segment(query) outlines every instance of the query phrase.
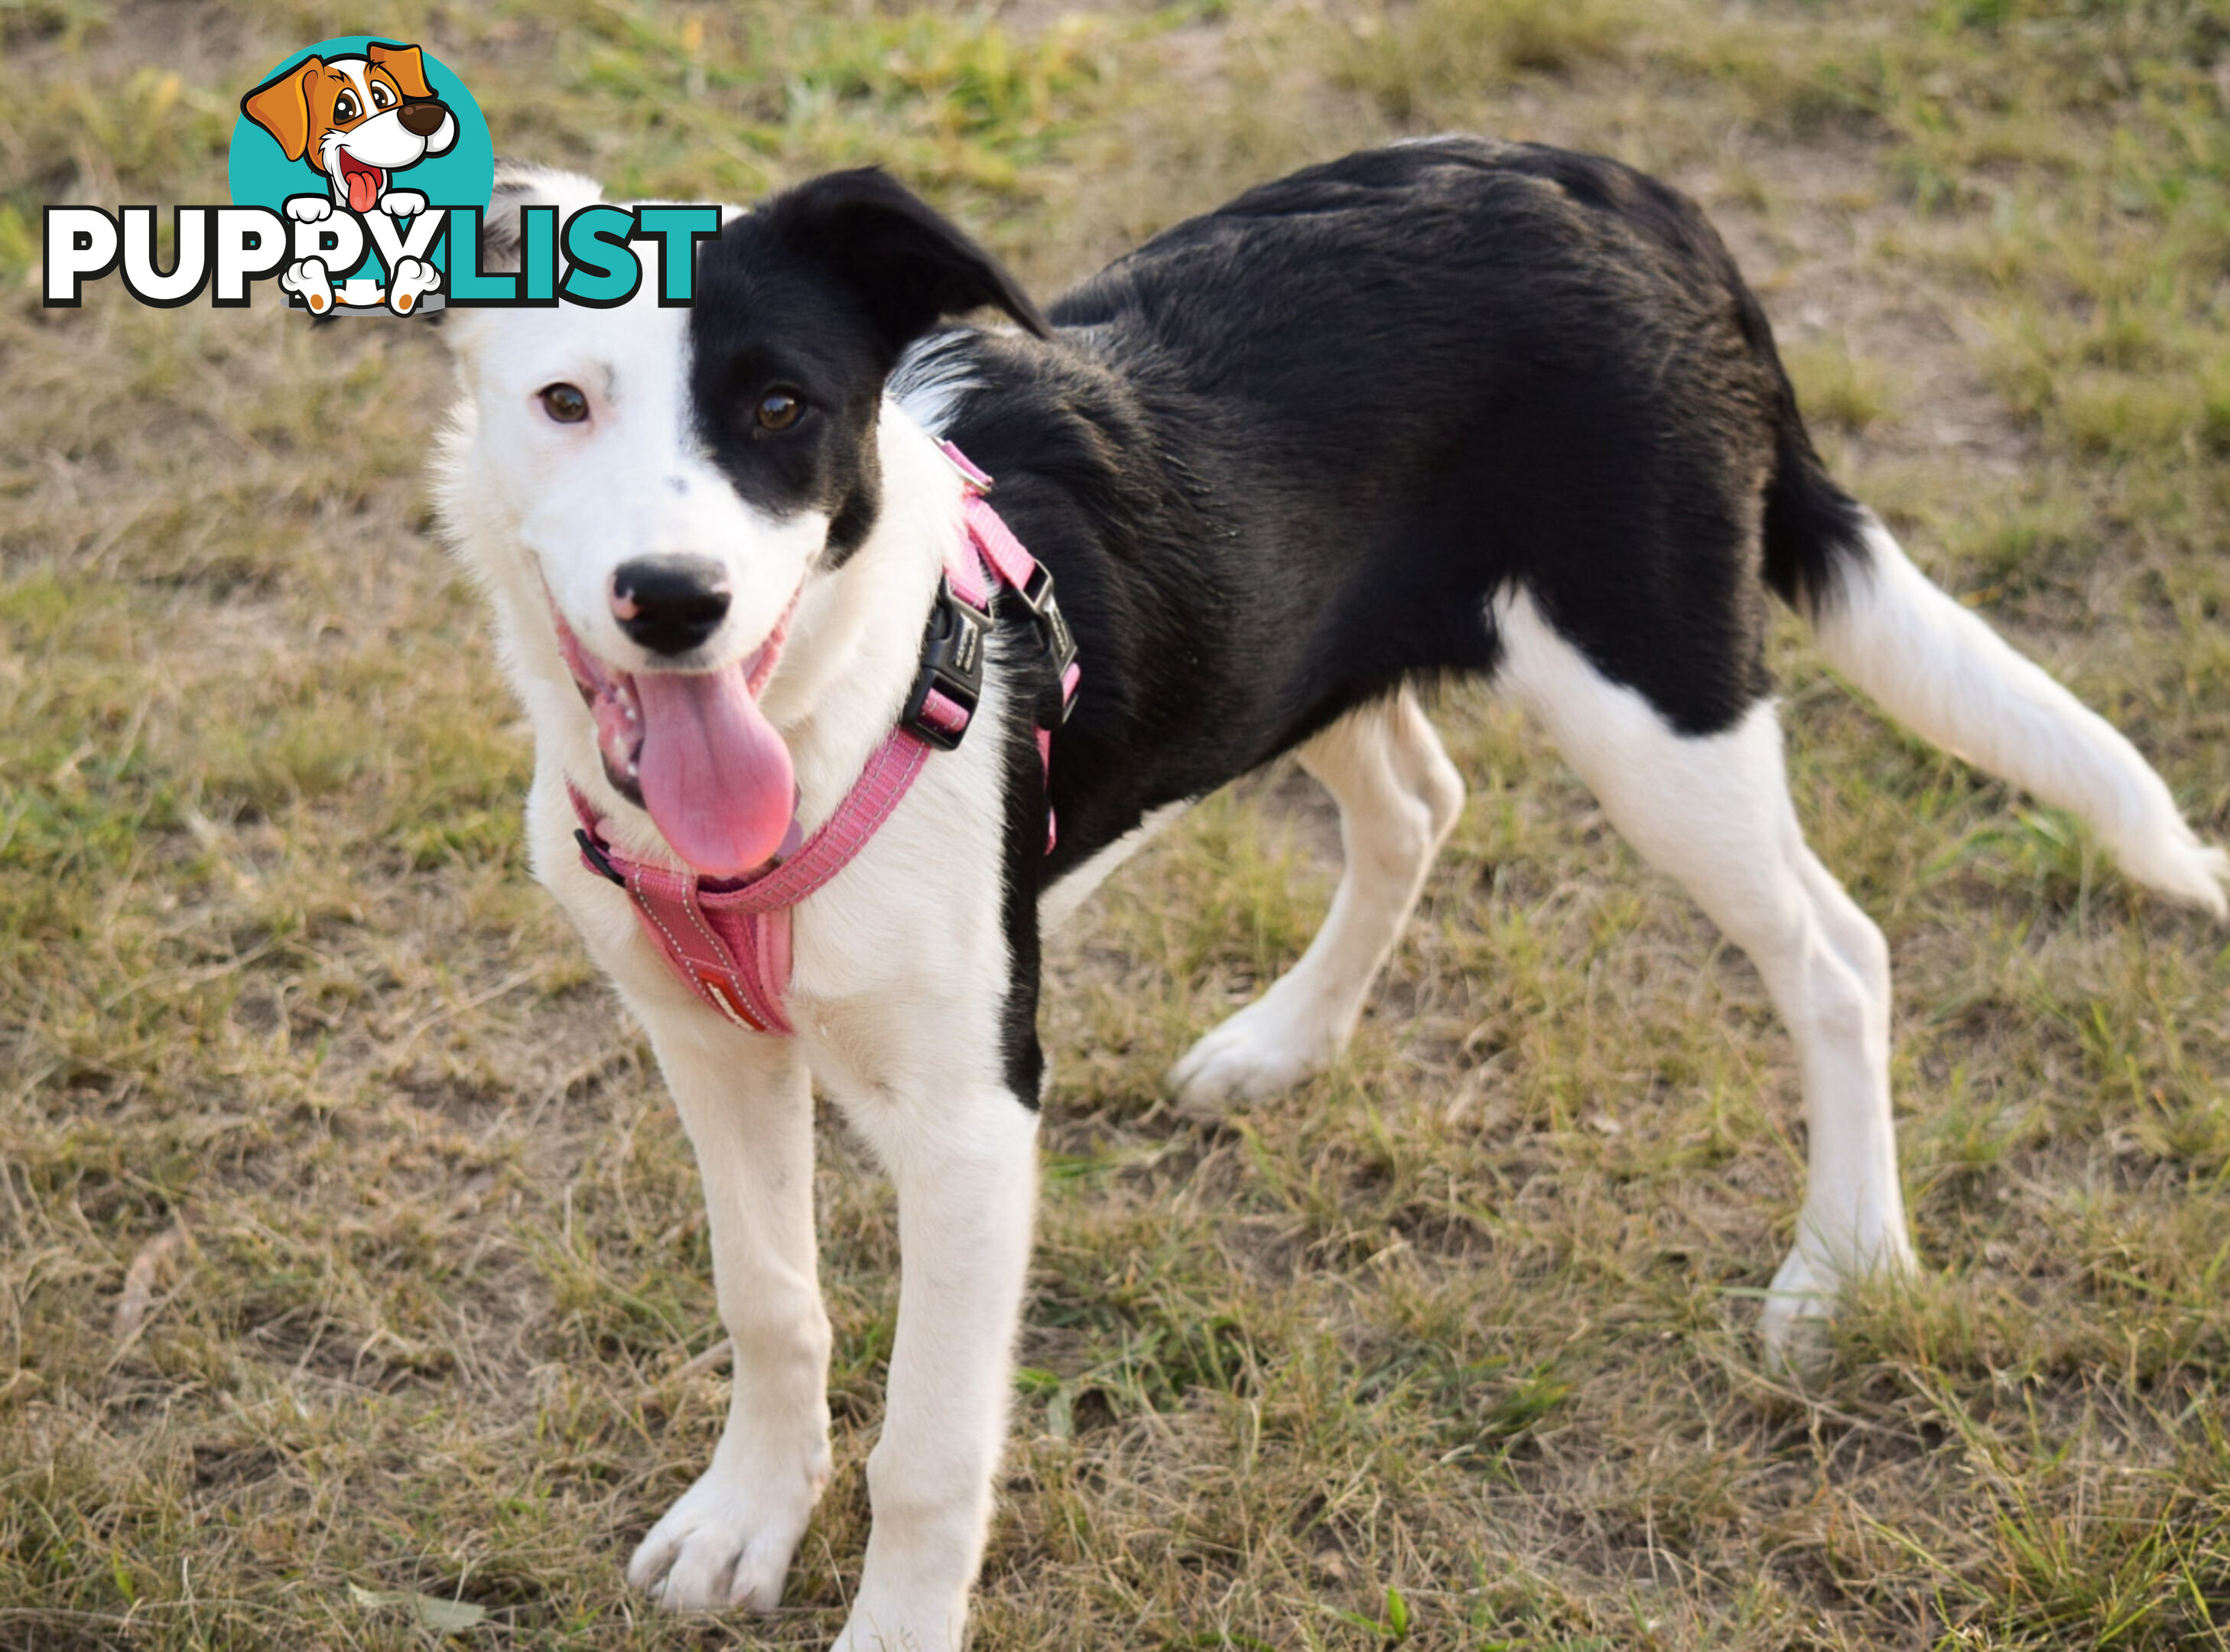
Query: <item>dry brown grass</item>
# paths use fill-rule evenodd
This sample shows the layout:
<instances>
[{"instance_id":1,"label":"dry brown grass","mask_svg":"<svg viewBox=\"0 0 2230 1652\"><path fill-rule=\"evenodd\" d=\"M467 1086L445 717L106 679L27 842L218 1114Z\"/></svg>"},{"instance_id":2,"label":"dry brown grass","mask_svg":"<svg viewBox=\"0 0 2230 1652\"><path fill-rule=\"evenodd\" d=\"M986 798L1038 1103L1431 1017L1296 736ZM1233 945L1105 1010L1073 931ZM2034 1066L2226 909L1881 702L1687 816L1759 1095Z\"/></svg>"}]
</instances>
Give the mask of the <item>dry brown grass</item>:
<instances>
[{"instance_id":1,"label":"dry brown grass","mask_svg":"<svg viewBox=\"0 0 2230 1652\"><path fill-rule=\"evenodd\" d=\"M1801 1158L1788 1049L1749 970L1614 841L1583 792L1509 716L1466 694L1440 708L1474 797L1353 1054L1333 1075L1214 1131L1172 1118L1156 1074L1305 945L1333 871L1324 806L1284 771L1212 803L1122 880L1057 960L1045 1209L1013 1448L979 1611L982 1647L1939 1648L2218 1646L2230 1607L2230 954L2220 934L2132 893L2062 822L1885 727L1824 678L1791 629L1780 651L1801 813L1894 946L1905 1166L1928 1274L1846 1315L1833 1374L1806 1393L1761 1375L1748 1330L1792 1218ZM77 313L42 312L26 281L42 202L216 199L234 96L281 52L345 25L307 3L132 6L0 5L0 1647L817 1644L835 1630L866 1533L860 1461L878 1423L896 1264L888 1193L833 1125L820 1182L841 1470L770 1623L655 1621L622 1588L623 1554L710 1450L724 1389L695 1178L653 1070L521 865L515 819L526 763L470 595L426 542L421 436L445 397L439 341L422 327L130 306L111 287ZM412 3L370 21L433 48L479 91L503 150L590 167L624 191L738 196L828 164L881 158L983 229L1041 287L1268 171L1390 132L1459 125L1606 150L1664 172L1706 202L1767 298L1840 472L1903 528L1924 561L2134 732L2214 836L2230 835L2230 629L2226 22L2219 7L2165 0L1883 0L1861 7L1235 1L1080 15L620 3ZM422 1623L410 1593L482 1609Z\"/></svg>"}]
</instances>

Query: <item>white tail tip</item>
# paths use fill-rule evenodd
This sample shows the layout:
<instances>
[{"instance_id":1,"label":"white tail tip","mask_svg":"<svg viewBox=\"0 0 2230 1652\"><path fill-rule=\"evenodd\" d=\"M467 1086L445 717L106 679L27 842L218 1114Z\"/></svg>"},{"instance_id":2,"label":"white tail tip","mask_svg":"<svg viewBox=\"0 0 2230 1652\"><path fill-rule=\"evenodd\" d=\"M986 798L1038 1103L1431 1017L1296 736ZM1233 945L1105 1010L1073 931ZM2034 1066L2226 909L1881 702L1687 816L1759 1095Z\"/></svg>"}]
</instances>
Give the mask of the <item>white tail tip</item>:
<instances>
[{"instance_id":1,"label":"white tail tip","mask_svg":"<svg viewBox=\"0 0 2230 1652\"><path fill-rule=\"evenodd\" d=\"M2129 741L1919 571L1885 528L1868 513L1864 531L1865 558L1849 564L1840 587L1814 616L1814 633L1828 659L1886 711L1930 740L2085 820L2099 835L2127 875L2169 898L2230 920L2230 854L2201 842L2182 816L2165 783Z\"/></svg>"},{"instance_id":2,"label":"white tail tip","mask_svg":"<svg viewBox=\"0 0 2230 1652\"><path fill-rule=\"evenodd\" d=\"M2230 920L2230 851L2202 842L2179 820L2177 830L2146 842L2119 842L2112 846L2117 861L2130 876L2163 895L2208 911L2217 920Z\"/></svg>"}]
</instances>

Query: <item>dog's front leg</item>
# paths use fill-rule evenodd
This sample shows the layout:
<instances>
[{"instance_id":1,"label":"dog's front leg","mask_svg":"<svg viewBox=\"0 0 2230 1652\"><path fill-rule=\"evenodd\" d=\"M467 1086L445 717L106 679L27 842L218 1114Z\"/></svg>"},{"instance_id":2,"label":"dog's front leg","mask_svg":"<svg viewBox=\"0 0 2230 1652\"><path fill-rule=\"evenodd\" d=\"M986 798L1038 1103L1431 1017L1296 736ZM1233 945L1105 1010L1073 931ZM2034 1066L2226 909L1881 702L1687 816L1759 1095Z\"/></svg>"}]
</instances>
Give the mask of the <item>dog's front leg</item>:
<instances>
[{"instance_id":1,"label":"dog's front leg","mask_svg":"<svg viewBox=\"0 0 2230 1652\"><path fill-rule=\"evenodd\" d=\"M789 1564L831 1469L826 1380L832 1338L818 1287L814 1223L812 1106L806 1067L792 1042L749 1036L693 1011L650 1019L654 1046L698 1158L706 1204L719 1313L734 1345L730 1416L710 1465L643 1540L629 1567L629 1579L670 1609L775 1608Z\"/></svg>"},{"instance_id":2,"label":"dog's front leg","mask_svg":"<svg viewBox=\"0 0 2230 1652\"><path fill-rule=\"evenodd\" d=\"M964 1635L969 1592L979 1565L991 1510L993 1481L1006 1433L1011 1360L1028 1257L1034 1200L1036 1113L994 1078L957 1078L943 1095L879 1097L848 1109L892 1174L897 1188L903 1271L883 1432L867 1464L873 1521L859 1592L835 1652L957 1652Z\"/></svg>"}]
</instances>

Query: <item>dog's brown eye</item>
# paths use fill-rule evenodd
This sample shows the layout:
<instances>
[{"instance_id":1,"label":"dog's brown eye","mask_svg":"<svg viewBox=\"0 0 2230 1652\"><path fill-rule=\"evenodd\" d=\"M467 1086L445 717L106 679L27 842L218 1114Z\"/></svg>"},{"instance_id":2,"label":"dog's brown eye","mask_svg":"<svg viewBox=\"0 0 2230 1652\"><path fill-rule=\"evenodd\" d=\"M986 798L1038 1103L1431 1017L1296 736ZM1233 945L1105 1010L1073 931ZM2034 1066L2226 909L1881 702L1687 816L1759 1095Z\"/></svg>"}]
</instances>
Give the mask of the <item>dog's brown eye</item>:
<instances>
[{"instance_id":1,"label":"dog's brown eye","mask_svg":"<svg viewBox=\"0 0 2230 1652\"><path fill-rule=\"evenodd\" d=\"M393 103L394 98L384 85L374 81L371 88L371 95L375 107L384 110Z\"/></svg>"},{"instance_id":2,"label":"dog's brown eye","mask_svg":"<svg viewBox=\"0 0 2230 1652\"><path fill-rule=\"evenodd\" d=\"M756 410L757 423L761 429L771 432L781 432L795 424L803 410L803 403L795 393L785 390L776 390L763 396Z\"/></svg>"},{"instance_id":3,"label":"dog's brown eye","mask_svg":"<svg viewBox=\"0 0 2230 1652\"><path fill-rule=\"evenodd\" d=\"M584 393L573 384L560 383L545 387L539 394L545 410L553 421L562 423L575 423L585 420L589 414L589 403Z\"/></svg>"},{"instance_id":4,"label":"dog's brown eye","mask_svg":"<svg viewBox=\"0 0 2230 1652\"><path fill-rule=\"evenodd\" d=\"M359 106L352 94L344 92L337 98L333 113L333 119L338 123L354 119L359 113Z\"/></svg>"}]
</instances>

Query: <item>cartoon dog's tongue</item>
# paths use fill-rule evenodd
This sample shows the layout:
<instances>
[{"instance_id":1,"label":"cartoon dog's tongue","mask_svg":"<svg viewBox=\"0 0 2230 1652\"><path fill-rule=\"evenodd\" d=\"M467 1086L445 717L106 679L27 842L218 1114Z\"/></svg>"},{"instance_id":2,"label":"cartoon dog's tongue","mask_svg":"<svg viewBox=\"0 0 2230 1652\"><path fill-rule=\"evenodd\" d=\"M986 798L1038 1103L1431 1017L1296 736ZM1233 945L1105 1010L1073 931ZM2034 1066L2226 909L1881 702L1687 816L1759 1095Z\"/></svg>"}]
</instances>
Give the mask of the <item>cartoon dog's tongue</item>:
<instances>
[{"instance_id":1,"label":"cartoon dog's tongue","mask_svg":"<svg viewBox=\"0 0 2230 1652\"><path fill-rule=\"evenodd\" d=\"M738 876L761 865L781 849L791 821L796 793L791 758L783 741L761 713L748 682L749 661L712 673L643 672L632 678L644 729L638 762L640 789L652 819L675 852L700 873L717 877Z\"/></svg>"},{"instance_id":2,"label":"cartoon dog's tongue","mask_svg":"<svg viewBox=\"0 0 2230 1652\"><path fill-rule=\"evenodd\" d=\"M356 162L354 158L342 152L338 157L347 194L347 204L350 210L360 215L371 212L377 200L382 171Z\"/></svg>"}]
</instances>

